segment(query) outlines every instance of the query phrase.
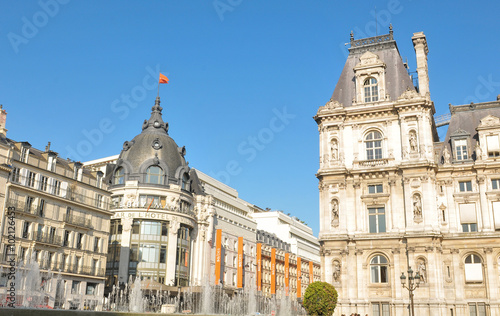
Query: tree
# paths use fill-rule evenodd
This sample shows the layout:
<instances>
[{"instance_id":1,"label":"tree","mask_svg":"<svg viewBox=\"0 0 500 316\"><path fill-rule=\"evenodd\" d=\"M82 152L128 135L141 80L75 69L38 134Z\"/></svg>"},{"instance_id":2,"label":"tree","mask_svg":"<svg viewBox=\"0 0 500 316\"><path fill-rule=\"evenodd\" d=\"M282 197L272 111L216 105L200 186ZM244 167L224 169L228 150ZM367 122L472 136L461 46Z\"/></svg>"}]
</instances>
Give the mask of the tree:
<instances>
[{"instance_id":1,"label":"tree","mask_svg":"<svg viewBox=\"0 0 500 316\"><path fill-rule=\"evenodd\" d=\"M307 311L309 315L328 316L332 315L336 306L338 295L337 291L331 284L324 282L318 282L320 281L311 283L307 288L304 297L303 306Z\"/></svg>"}]
</instances>

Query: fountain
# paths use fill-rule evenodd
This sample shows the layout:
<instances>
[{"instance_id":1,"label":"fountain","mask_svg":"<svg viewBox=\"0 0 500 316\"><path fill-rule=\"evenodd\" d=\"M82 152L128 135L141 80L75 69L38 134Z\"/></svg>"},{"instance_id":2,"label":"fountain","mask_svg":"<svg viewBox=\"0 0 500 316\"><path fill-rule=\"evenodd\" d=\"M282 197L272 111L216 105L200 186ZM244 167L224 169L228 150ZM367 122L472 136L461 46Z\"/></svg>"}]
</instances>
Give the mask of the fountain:
<instances>
[{"instance_id":1,"label":"fountain","mask_svg":"<svg viewBox=\"0 0 500 316\"><path fill-rule=\"evenodd\" d=\"M130 294L129 301L129 311L133 312L140 313L144 312L144 300L141 288L141 280L139 276L137 276L134 283Z\"/></svg>"}]
</instances>

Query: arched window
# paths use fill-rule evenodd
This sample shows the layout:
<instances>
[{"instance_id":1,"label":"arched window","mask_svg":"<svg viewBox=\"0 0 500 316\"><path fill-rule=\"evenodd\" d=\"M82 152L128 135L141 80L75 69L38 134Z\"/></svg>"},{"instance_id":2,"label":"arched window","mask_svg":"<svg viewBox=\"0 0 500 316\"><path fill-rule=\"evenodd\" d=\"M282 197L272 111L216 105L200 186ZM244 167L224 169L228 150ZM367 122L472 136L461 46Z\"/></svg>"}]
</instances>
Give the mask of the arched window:
<instances>
[{"instance_id":1,"label":"arched window","mask_svg":"<svg viewBox=\"0 0 500 316\"><path fill-rule=\"evenodd\" d=\"M388 263L386 258L380 255L376 255L378 256L373 257L370 263L371 283L388 283Z\"/></svg>"},{"instance_id":2,"label":"arched window","mask_svg":"<svg viewBox=\"0 0 500 316\"><path fill-rule=\"evenodd\" d=\"M119 184L123 184L124 182L124 176L125 172L123 167L120 167L115 171L114 176L114 183L115 185Z\"/></svg>"},{"instance_id":3,"label":"arched window","mask_svg":"<svg viewBox=\"0 0 500 316\"><path fill-rule=\"evenodd\" d=\"M188 174L184 173L182 179L182 184L181 188L185 190L189 190L189 178Z\"/></svg>"},{"instance_id":4,"label":"arched window","mask_svg":"<svg viewBox=\"0 0 500 316\"><path fill-rule=\"evenodd\" d=\"M367 134L367 135L365 139L366 153L366 160L382 159L382 135L380 132L376 131L372 131Z\"/></svg>"},{"instance_id":5,"label":"arched window","mask_svg":"<svg viewBox=\"0 0 500 316\"><path fill-rule=\"evenodd\" d=\"M372 78L367 78L364 82L363 87L364 85L364 96L365 102L373 102L378 101L378 83L376 79L371 77Z\"/></svg>"},{"instance_id":6,"label":"arched window","mask_svg":"<svg viewBox=\"0 0 500 316\"><path fill-rule=\"evenodd\" d=\"M162 169L160 167L156 166L150 166L146 171L146 179L145 183L158 184L164 184L164 173Z\"/></svg>"},{"instance_id":7,"label":"arched window","mask_svg":"<svg viewBox=\"0 0 500 316\"><path fill-rule=\"evenodd\" d=\"M468 255L465 259L465 281L468 282L483 282L482 263L482 261L480 257L474 254L470 254L472 255Z\"/></svg>"}]
</instances>

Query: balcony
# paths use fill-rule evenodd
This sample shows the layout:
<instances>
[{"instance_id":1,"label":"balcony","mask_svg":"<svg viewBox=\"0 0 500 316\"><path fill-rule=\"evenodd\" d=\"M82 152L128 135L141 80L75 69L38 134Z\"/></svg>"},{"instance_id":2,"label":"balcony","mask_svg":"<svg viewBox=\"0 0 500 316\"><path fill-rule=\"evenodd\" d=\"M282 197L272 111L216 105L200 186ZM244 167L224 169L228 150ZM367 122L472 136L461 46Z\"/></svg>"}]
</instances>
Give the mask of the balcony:
<instances>
[{"instance_id":1,"label":"balcony","mask_svg":"<svg viewBox=\"0 0 500 316\"><path fill-rule=\"evenodd\" d=\"M39 209L37 205L33 203L28 203L24 201L18 201L11 199L7 201L7 210L9 207L13 207L15 212L26 214L26 215L39 216Z\"/></svg>"},{"instance_id":2,"label":"balcony","mask_svg":"<svg viewBox=\"0 0 500 316\"><path fill-rule=\"evenodd\" d=\"M92 224L90 219L86 219L85 217L81 216L74 216L71 214L67 214L66 216L65 214L64 220L66 223L67 224L79 227L90 229L93 229Z\"/></svg>"},{"instance_id":3,"label":"balcony","mask_svg":"<svg viewBox=\"0 0 500 316\"><path fill-rule=\"evenodd\" d=\"M36 242L60 247L62 245L61 238L61 237L53 235L47 234L38 234L35 239ZM23 237L24 239L24 234Z\"/></svg>"},{"instance_id":4,"label":"balcony","mask_svg":"<svg viewBox=\"0 0 500 316\"><path fill-rule=\"evenodd\" d=\"M71 185L65 188L61 187L61 182L58 182L58 185L53 185L48 183L48 176L46 181L34 180L31 176L31 178L24 176L17 176L15 175L10 178L12 183L26 187L36 191L41 192L48 194L71 201L77 202L88 206L97 208L105 210L109 210L109 203L102 200L93 198L77 193L77 188Z\"/></svg>"}]
</instances>

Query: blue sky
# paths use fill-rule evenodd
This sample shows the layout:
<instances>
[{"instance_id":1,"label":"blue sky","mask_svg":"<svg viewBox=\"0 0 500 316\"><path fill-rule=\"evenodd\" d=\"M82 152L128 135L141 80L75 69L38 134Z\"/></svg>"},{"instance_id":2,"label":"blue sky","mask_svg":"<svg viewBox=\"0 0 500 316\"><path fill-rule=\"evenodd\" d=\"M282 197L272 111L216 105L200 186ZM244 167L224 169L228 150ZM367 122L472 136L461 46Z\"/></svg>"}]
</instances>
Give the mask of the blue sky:
<instances>
[{"instance_id":1,"label":"blue sky","mask_svg":"<svg viewBox=\"0 0 500 316\"><path fill-rule=\"evenodd\" d=\"M305 221L317 236L319 224L317 168L319 163L317 126L312 118L318 109L330 98L347 56L346 44L352 29L356 39L386 33L391 22L402 58L415 70L415 58L411 38L414 32L422 31L426 34L429 48L429 70L431 97L435 104L437 115L448 113L448 105L495 100L500 91L499 3L495 1L421 1L412 0L328 1L191 0L187 1L111 1L43 0L39 1L1 1L0 6L0 102L7 111L8 138L28 142L41 150L51 140L53 151L75 160L86 161L120 153L123 142L140 133L142 121L148 118L157 93L155 83L158 69L170 78L170 84L160 86L164 118L170 125L170 134L179 146L186 146L189 165L222 180L239 191L240 197L260 207L283 210Z\"/></svg>"}]
</instances>

